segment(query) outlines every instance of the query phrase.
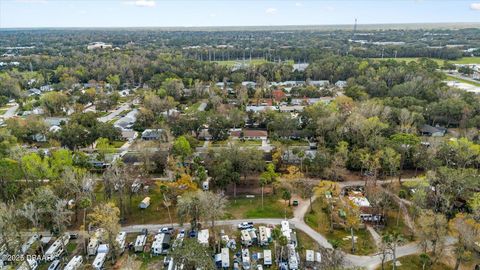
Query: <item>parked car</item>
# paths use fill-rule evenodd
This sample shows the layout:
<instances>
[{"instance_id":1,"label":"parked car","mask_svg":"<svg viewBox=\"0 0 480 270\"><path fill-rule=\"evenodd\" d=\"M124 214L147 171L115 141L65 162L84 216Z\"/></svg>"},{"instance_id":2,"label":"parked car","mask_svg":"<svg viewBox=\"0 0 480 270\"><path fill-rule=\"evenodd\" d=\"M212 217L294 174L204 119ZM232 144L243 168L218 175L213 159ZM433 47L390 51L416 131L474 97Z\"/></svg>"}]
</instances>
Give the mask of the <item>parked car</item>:
<instances>
[{"instance_id":1,"label":"parked car","mask_svg":"<svg viewBox=\"0 0 480 270\"><path fill-rule=\"evenodd\" d=\"M141 230L141 234L144 235L148 235L148 229L145 228Z\"/></svg>"},{"instance_id":2,"label":"parked car","mask_svg":"<svg viewBox=\"0 0 480 270\"><path fill-rule=\"evenodd\" d=\"M171 233L174 229L171 227L164 227L160 229L159 228L159 233Z\"/></svg>"},{"instance_id":3,"label":"parked car","mask_svg":"<svg viewBox=\"0 0 480 270\"><path fill-rule=\"evenodd\" d=\"M243 223L238 224L238 229L242 229L241 230L253 228L253 222L241 222Z\"/></svg>"},{"instance_id":4,"label":"parked car","mask_svg":"<svg viewBox=\"0 0 480 270\"><path fill-rule=\"evenodd\" d=\"M189 237L192 238L196 238L197 236L197 231L195 230L191 230L189 233Z\"/></svg>"},{"instance_id":5,"label":"parked car","mask_svg":"<svg viewBox=\"0 0 480 270\"><path fill-rule=\"evenodd\" d=\"M70 233L70 239L78 239L79 235L78 233Z\"/></svg>"},{"instance_id":6,"label":"parked car","mask_svg":"<svg viewBox=\"0 0 480 270\"><path fill-rule=\"evenodd\" d=\"M299 201L297 200L293 200L292 206L293 205L294 206L298 206L299 205Z\"/></svg>"}]
</instances>

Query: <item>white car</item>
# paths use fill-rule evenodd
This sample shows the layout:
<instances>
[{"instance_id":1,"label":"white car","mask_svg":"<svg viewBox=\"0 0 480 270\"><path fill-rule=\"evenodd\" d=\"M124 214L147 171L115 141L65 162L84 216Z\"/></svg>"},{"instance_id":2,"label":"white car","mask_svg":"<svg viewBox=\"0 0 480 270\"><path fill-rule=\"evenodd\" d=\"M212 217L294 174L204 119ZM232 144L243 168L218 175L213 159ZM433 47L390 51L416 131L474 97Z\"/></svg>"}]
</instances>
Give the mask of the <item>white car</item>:
<instances>
[{"instance_id":1,"label":"white car","mask_svg":"<svg viewBox=\"0 0 480 270\"><path fill-rule=\"evenodd\" d=\"M258 266L257 264L257 270L263 270L263 266L259 264Z\"/></svg>"},{"instance_id":2,"label":"white car","mask_svg":"<svg viewBox=\"0 0 480 270\"><path fill-rule=\"evenodd\" d=\"M239 224L238 225L238 229L244 230L242 229L248 229L253 228L253 222L243 222Z\"/></svg>"}]
</instances>

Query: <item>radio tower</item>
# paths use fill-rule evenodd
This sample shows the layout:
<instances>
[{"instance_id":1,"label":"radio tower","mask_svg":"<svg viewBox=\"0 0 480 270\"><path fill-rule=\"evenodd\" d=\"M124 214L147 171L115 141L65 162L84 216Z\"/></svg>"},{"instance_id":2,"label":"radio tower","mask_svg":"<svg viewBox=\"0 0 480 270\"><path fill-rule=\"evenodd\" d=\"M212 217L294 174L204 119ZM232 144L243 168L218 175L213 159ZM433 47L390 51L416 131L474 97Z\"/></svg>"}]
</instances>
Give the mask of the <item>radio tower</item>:
<instances>
[{"instance_id":1,"label":"radio tower","mask_svg":"<svg viewBox=\"0 0 480 270\"><path fill-rule=\"evenodd\" d=\"M351 40L353 41L355 39L355 35L357 30L357 18L355 18L355 21L353 31Z\"/></svg>"}]
</instances>

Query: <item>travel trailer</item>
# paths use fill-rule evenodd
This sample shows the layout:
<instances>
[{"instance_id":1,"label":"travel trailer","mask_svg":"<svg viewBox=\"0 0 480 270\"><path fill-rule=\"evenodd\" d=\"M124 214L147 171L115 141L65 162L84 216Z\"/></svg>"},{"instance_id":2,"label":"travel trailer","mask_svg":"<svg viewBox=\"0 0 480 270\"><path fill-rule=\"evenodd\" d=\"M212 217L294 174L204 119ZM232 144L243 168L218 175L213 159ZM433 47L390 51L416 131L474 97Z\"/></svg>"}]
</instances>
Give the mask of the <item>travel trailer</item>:
<instances>
[{"instance_id":1,"label":"travel trailer","mask_svg":"<svg viewBox=\"0 0 480 270\"><path fill-rule=\"evenodd\" d=\"M209 231L208 229L204 229L204 230L199 231L197 239L199 243L206 246L208 245L209 235Z\"/></svg>"},{"instance_id":2,"label":"travel trailer","mask_svg":"<svg viewBox=\"0 0 480 270\"><path fill-rule=\"evenodd\" d=\"M155 255L159 255L166 254L169 248L170 248L170 244L171 234L161 233L160 233L156 235L155 236L152 246L152 253Z\"/></svg>"},{"instance_id":3,"label":"travel trailer","mask_svg":"<svg viewBox=\"0 0 480 270\"><path fill-rule=\"evenodd\" d=\"M247 270L251 268L250 260L250 256L248 248L244 248L241 253L242 255L242 263L243 269Z\"/></svg>"},{"instance_id":4,"label":"travel trailer","mask_svg":"<svg viewBox=\"0 0 480 270\"><path fill-rule=\"evenodd\" d=\"M230 267L230 263L229 250L228 248L222 248L221 251L221 264L222 268L228 269Z\"/></svg>"},{"instance_id":5,"label":"travel trailer","mask_svg":"<svg viewBox=\"0 0 480 270\"><path fill-rule=\"evenodd\" d=\"M264 250L263 253L264 261L264 265L268 267L270 267L271 266L273 261L272 260L272 254L271 250Z\"/></svg>"},{"instance_id":6,"label":"travel trailer","mask_svg":"<svg viewBox=\"0 0 480 270\"><path fill-rule=\"evenodd\" d=\"M247 246L251 246L253 243L253 242L249 233L247 230L242 230L241 233L241 240L243 245Z\"/></svg>"},{"instance_id":7,"label":"travel trailer","mask_svg":"<svg viewBox=\"0 0 480 270\"><path fill-rule=\"evenodd\" d=\"M75 270L79 269L82 265L83 261L83 257L79 255L75 256L74 256L65 267L64 270Z\"/></svg>"},{"instance_id":8,"label":"travel trailer","mask_svg":"<svg viewBox=\"0 0 480 270\"><path fill-rule=\"evenodd\" d=\"M126 238L126 232L119 232L116 237L116 240L118 253L122 254L125 250Z\"/></svg>"},{"instance_id":9,"label":"travel trailer","mask_svg":"<svg viewBox=\"0 0 480 270\"><path fill-rule=\"evenodd\" d=\"M53 261L53 260L58 258L63 254L64 250L64 249L69 242L70 237L68 233L66 233L60 237L49 247L45 253L45 257L47 261Z\"/></svg>"},{"instance_id":10,"label":"travel trailer","mask_svg":"<svg viewBox=\"0 0 480 270\"><path fill-rule=\"evenodd\" d=\"M147 235L143 234L137 236L134 246L134 251L137 252L143 252L145 244L146 244L147 239Z\"/></svg>"}]
</instances>

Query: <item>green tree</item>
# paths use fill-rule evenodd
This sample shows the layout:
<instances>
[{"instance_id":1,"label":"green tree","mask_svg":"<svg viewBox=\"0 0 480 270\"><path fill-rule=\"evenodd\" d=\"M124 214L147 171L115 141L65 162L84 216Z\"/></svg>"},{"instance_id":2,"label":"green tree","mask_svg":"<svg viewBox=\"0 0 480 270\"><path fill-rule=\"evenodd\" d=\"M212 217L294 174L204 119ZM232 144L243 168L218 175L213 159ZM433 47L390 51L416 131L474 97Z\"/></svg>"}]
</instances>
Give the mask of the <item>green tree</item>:
<instances>
[{"instance_id":1,"label":"green tree","mask_svg":"<svg viewBox=\"0 0 480 270\"><path fill-rule=\"evenodd\" d=\"M176 156L182 157L181 158L183 162L190 154L191 156L192 150L189 141L187 140L185 136L180 136L174 141L172 149L172 153Z\"/></svg>"}]
</instances>

